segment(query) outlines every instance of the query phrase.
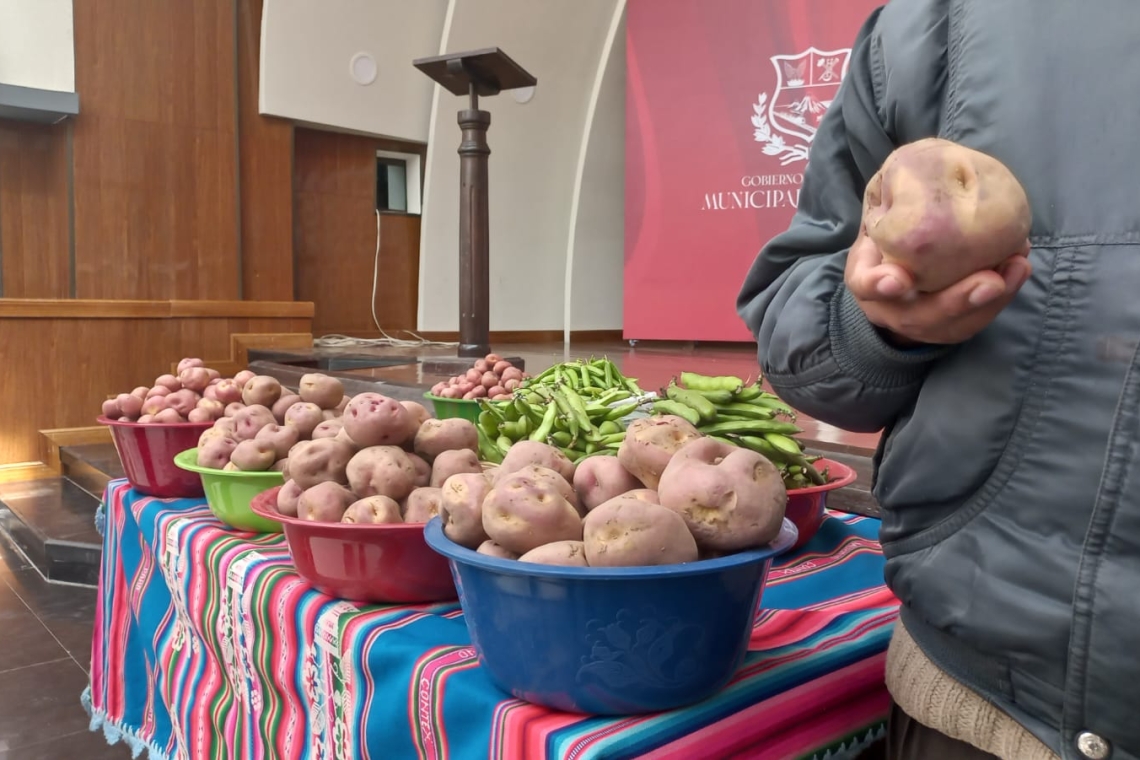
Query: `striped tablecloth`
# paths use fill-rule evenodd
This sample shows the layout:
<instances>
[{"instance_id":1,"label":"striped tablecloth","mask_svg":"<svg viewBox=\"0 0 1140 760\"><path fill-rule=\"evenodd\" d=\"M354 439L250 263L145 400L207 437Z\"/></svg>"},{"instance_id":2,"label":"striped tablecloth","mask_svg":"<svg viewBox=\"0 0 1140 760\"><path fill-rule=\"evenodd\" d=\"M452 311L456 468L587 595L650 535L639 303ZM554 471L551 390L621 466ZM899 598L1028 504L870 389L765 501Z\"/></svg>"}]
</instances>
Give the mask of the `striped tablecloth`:
<instances>
[{"instance_id":1,"label":"striped tablecloth","mask_svg":"<svg viewBox=\"0 0 1140 760\"><path fill-rule=\"evenodd\" d=\"M832 514L817 537L799 553L774 567L743 669L720 695L694 707L663 714L622 719L586 717L555 712L516 700L493 687L480 670L457 603L384 607L348 604L316 592L294 572L283 536L236 533L215 520L201 500L151 500L118 481L110 484L100 516L104 545L89 688L83 695L95 729L157 759L264 760L280 758L482 760L486 758L652 758L665 759L851 757L880 734L889 706L883 682L884 656L898 604L883 586L877 520Z\"/></svg>"}]
</instances>

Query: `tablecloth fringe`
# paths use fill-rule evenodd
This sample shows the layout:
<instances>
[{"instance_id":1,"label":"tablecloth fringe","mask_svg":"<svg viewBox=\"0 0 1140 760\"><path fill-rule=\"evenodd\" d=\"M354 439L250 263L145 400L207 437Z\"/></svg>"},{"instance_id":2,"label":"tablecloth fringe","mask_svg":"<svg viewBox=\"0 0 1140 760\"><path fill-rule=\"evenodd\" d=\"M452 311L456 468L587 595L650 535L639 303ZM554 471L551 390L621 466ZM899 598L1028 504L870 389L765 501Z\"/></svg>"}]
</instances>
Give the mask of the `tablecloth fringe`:
<instances>
[{"instance_id":1,"label":"tablecloth fringe","mask_svg":"<svg viewBox=\"0 0 1140 760\"><path fill-rule=\"evenodd\" d=\"M127 745L131 751L132 758L139 758L145 749L148 753L149 760L170 760L164 751L100 711L95 709L91 702L90 685L81 694L81 702L90 717L89 730L93 732L101 731L110 746L121 742Z\"/></svg>"}]
</instances>

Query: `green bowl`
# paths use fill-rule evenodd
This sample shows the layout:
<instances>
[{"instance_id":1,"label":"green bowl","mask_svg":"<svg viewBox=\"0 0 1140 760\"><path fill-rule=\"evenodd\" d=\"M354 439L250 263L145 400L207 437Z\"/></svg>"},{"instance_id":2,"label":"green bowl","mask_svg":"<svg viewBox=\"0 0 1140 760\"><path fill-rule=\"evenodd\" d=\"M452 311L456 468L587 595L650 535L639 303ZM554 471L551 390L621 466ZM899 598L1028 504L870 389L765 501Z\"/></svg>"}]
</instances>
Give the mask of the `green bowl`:
<instances>
[{"instance_id":1,"label":"green bowl","mask_svg":"<svg viewBox=\"0 0 1140 760\"><path fill-rule=\"evenodd\" d=\"M274 471L266 472L249 472L220 470L198 466L197 461L197 447L175 455L174 462L177 467L200 475L208 506L217 518L229 526L239 530L263 533L282 533L281 523L264 518L253 512L250 505L255 496L273 487L283 485L285 481L282 473Z\"/></svg>"},{"instance_id":2,"label":"green bowl","mask_svg":"<svg viewBox=\"0 0 1140 760\"><path fill-rule=\"evenodd\" d=\"M428 392L424 394L424 398L430 400L434 408L435 416L440 419L458 418L466 419L477 424L481 409L478 401L472 400L441 398Z\"/></svg>"}]
</instances>

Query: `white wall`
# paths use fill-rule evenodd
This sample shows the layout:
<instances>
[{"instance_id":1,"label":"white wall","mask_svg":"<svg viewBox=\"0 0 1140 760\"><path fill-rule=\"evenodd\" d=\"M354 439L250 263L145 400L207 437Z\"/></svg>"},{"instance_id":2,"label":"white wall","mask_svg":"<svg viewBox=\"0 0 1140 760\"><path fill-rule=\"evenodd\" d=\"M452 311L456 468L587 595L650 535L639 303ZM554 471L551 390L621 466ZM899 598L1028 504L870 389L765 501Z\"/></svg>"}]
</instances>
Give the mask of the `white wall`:
<instances>
[{"instance_id":1,"label":"white wall","mask_svg":"<svg viewBox=\"0 0 1140 760\"><path fill-rule=\"evenodd\" d=\"M0 0L0 84L74 93L75 84L72 0Z\"/></svg>"},{"instance_id":2,"label":"white wall","mask_svg":"<svg viewBox=\"0 0 1140 760\"><path fill-rule=\"evenodd\" d=\"M411 65L414 59L437 54L448 0L266 0L263 11L259 101L260 113L323 125L418 142L427 141L433 83ZM369 54L378 66L375 80L369 85L358 84L350 74L350 62L357 53Z\"/></svg>"}]
</instances>

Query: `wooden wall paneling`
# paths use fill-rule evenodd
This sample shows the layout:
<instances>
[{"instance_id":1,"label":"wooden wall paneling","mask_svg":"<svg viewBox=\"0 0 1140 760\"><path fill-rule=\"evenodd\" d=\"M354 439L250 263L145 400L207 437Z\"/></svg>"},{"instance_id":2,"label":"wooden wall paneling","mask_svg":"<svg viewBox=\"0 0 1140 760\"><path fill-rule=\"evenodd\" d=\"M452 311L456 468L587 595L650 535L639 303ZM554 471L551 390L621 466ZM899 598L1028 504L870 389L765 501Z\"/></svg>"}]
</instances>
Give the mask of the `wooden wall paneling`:
<instances>
[{"instance_id":1,"label":"wooden wall paneling","mask_svg":"<svg viewBox=\"0 0 1140 760\"><path fill-rule=\"evenodd\" d=\"M288 121L260 115L258 101L261 23L264 0L236 0L238 11L238 36L237 45L239 152L240 182L239 192L241 213L240 226L242 277L242 298L254 300L288 300L294 297L293 218L293 125Z\"/></svg>"},{"instance_id":2,"label":"wooden wall paneling","mask_svg":"<svg viewBox=\"0 0 1140 760\"><path fill-rule=\"evenodd\" d=\"M77 91L83 96L83 113L74 121L74 178L75 274L77 295L82 298L239 298L236 80L234 0L199 0L189 3L142 0L89 0L74 4L74 25Z\"/></svg>"},{"instance_id":3,"label":"wooden wall paneling","mask_svg":"<svg viewBox=\"0 0 1140 760\"><path fill-rule=\"evenodd\" d=\"M69 166L67 148L67 123L49 126L0 121L0 297L31 298L67 298L70 294Z\"/></svg>"},{"instance_id":4,"label":"wooden wall paneling","mask_svg":"<svg viewBox=\"0 0 1140 760\"><path fill-rule=\"evenodd\" d=\"M422 147L364 136L296 128L294 134L294 229L295 275L297 298L315 303L314 335L336 333L377 337L370 304L376 247L375 178L377 150L423 151ZM420 217L400 214L383 214L381 221L381 248L375 312L382 328L390 333L415 329L418 289Z\"/></svg>"}]
</instances>

